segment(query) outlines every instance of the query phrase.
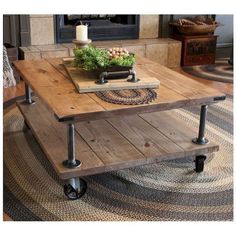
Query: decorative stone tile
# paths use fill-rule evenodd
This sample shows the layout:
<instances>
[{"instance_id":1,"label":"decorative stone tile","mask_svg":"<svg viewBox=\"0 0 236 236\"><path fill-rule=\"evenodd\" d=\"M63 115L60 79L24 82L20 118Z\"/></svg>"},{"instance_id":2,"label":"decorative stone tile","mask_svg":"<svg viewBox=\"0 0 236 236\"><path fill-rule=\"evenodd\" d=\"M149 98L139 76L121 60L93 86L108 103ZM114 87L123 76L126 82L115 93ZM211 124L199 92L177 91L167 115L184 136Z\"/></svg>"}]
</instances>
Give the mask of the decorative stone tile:
<instances>
[{"instance_id":1,"label":"decorative stone tile","mask_svg":"<svg viewBox=\"0 0 236 236\"><path fill-rule=\"evenodd\" d=\"M159 63L165 66L167 66L168 58L168 43L165 44L163 43L159 44L154 44L146 45L146 57L154 61L155 62Z\"/></svg>"},{"instance_id":2,"label":"decorative stone tile","mask_svg":"<svg viewBox=\"0 0 236 236\"><path fill-rule=\"evenodd\" d=\"M51 14L32 14L31 13L30 18L46 18L53 17L53 15Z\"/></svg>"},{"instance_id":3,"label":"decorative stone tile","mask_svg":"<svg viewBox=\"0 0 236 236\"><path fill-rule=\"evenodd\" d=\"M175 41L174 42L170 42L168 45L168 64L167 62L168 67L172 68L177 67L181 66L180 65L181 57L181 42Z\"/></svg>"},{"instance_id":4,"label":"decorative stone tile","mask_svg":"<svg viewBox=\"0 0 236 236\"><path fill-rule=\"evenodd\" d=\"M21 47L18 49L24 52L40 52L40 50L35 46L30 46L26 47Z\"/></svg>"},{"instance_id":5,"label":"decorative stone tile","mask_svg":"<svg viewBox=\"0 0 236 236\"><path fill-rule=\"evenodd\" d=\"M133 39L131 40L123 40L121 41L121 45L132 46L144 45L145 44L145 40L141 39Z\"/></svg>"},{"instance_id":6,"label":"decorative stone tile","mask_svg":"<svg viewBox=\"0 0 236 236\"><path fill-rule=\"evenodd\" d=\"M69 54L69 56L74 56L74 52L75 44L71 43L66 43L62 44L64 47L68 48Z\"/></svg>"},{"instance_id":7,"label":"decorative stone tile","mask_svg":"<svg viewBox=\"0 0 236 236\"><path fill-rule=\"evenodd\" d=\"M173 39L167 38L163 38L161 39L150 39L128 40L102 41L98 41L92 42L92 46L93 45L100 48L119 47L126 47L129 51L141 56L145 56L154 61L166 66L171 67L177 67L180 65L181 53L181 42ZM73 43L66 43L62 44L41 45L26 47L21 47L19 51L23 56L22 58L35 60L34 59L46 58L51 57L65 57L74 55L73 50L75 46Z\"/></svg>"},{"instance_id":8,"label":"decorative stone tile","mask_svg":"<svg viewBox=\"0 0 236 236\"><path fill-rule=\"evenodd\" d=\"M39 49L37 47L33 46L28 46L30 47L20 47L19 50L19 57L20 59L31 60L36 60L41 58L41 54Z\"/></svg>"},{"instance_id":9,"label":"decorative stone tile","mask_svg":"<svg viewBox=\"0 0 236 236\"><path fill-rule=\"evenodd\" d=\"M27 60L37 60L41 59L41 53L39 52L25 52L24 55L24 59Z\"/></svg>"},{"instance_id":10,"label":"decorative stone tile","mask_svg":"<svg viewBox=\"0 0 236 236\"><path fill-rule=\"evenodd\" d=\"M37 49L41 51L58 51L65 50L69 49L67 48L62 44L53 44L49 45L42 45L36 46Z\"/></svg>"},{"instance_id":11,"label":"decorative stone tile","mask_svg":"<svg viewBox=\"0 0 236 236\"><path fill-rule=\"evenodd\" d=\"M122 42L119 40L116 40L112 41L96 41L92 42L92 45L98 48L104 48L117 47L121 47Z\"/></svg>"},{"instance_id":12,"label":"decorative stone tile","mask_svg":"<svg viewBox=\"0 0 236 236\"><path fill-rule=\"evenodd\" d=\"M70 48L74 48L75 46L75 44L73 43L62 43L64 44L59 44L62 45L63 47Z\"/></svg>"},{"instance_id":13,"label":"decorative stone tile","mask_svg":"<svg viewBox=\"0 0 236 236\"><path fill-rule=\"evenodd\" d=\"M49 51L43 51L41 52L42 58L52 58L63 57L67 57L69 56L69 52L68 49L64 49L66 50Z\"/></svg>"},{"instance_id":14,"label":"decorative stone tile","mask_svg":"<svg viewBox=\"0 0 236 236\"><path fill-rule=\"evenodd\" d=\"M54 44L54 24L53 17L45 17L47 18L42 17L38 18L39 17L31 17L30 19L31 37L31 44L34 45L41 45Z\"/></svg>"},{"instance_id":15,"label":"decorative stone tile","mask_svg":"<svg viewBox=\"0 0 236 236\"><path fill-rule=\"evenodd\" d=\"M122 45L122 47L127 49L129 52L133 52L133 53L141 56L145 56L146 52L145 51L145 45L140 45L130 46Z\"/></svg>"},{"instance_id":16,"label":"decorative stone tile","mask_svg":"<svg viewBox=\"0 0 236 236\"><path fill-rule=\"evenodd\" d=\"M158 37L159 27L159 15L140 15L140 26L139 37L140 39L145 38L156 38Z\"/></svg>"},{"instance_id":17,"label":"decorative stone tile","mask_svg":"<svg viewBox=\"0 0 236 236\"><path fill-rule=\"evenodd\" d=\"M51 45L44 45L38 46L36 47L40 50L42 57L42 58L59 57L65 57L69 56L69 49L64 46L65 45L59 44L55 44Z\"/></svg>"},{"instance_id":18,"label":"decorative stone tile","mask_svg":"<svg viewBox=\"0 0 236 236\"><path fill-rule=\"evenodd\" d=\"M69 56L74 56L74 48L70 48L68 49L69 51Z\"/></svg>"}]
</instances>

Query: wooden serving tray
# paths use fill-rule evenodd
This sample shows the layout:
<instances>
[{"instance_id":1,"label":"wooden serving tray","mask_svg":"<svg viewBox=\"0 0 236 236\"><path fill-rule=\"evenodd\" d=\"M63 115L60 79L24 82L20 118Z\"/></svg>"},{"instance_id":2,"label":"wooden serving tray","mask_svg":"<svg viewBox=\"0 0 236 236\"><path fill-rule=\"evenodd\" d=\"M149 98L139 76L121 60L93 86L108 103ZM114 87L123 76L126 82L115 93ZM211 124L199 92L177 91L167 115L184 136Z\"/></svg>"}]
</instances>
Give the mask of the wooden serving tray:
<instances>
[{"instance_id":1,"label":"wooden serving tray","mask_svg":"<svg viewBox=\"0 0 236 236\"><path fill-rule=\"evenodd\" d=\"M93 72L84 71L84 70L74 67L72 63L70 62L74 59L72 58L65 58L64 60L63 58L64 65L67 72L75 85L79 92L80 93L94 92L103 91L113 90L126 89L130 89L153 88L159 88L160 82L157 78L153 77L150 77L145 71L140 68L134 66L134 68L140 81L135 83L129 82L127 82L127 78L123 79L113 80L109 80L108 83L102 84L97 84L95 83L98 79Z\"/></svg>"}]
</instances>

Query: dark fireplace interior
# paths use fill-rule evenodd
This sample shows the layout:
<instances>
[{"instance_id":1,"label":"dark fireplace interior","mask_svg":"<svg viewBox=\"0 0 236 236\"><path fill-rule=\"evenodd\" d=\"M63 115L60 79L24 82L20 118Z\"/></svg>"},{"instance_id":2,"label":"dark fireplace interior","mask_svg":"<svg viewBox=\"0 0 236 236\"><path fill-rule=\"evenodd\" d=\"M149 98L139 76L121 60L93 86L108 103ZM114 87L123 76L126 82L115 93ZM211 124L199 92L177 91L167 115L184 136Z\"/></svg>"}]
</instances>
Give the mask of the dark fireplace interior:
<instances>
[{"instance_id":1,"label":"dark fireplace interior","mask_svg":"<svg viewBox=\"0 0 236 236\"><path fill-rule=\"evenodd\" d=\"M108 15L55 15L56 33L56 39L57 43L70 43L76 37L75 28L81 22L84 24L88 24L88 37L94 41L99 40L108 40L131 39L137 39L139 36L139 15L113 15Z\"/></svg>"}]
</instances>

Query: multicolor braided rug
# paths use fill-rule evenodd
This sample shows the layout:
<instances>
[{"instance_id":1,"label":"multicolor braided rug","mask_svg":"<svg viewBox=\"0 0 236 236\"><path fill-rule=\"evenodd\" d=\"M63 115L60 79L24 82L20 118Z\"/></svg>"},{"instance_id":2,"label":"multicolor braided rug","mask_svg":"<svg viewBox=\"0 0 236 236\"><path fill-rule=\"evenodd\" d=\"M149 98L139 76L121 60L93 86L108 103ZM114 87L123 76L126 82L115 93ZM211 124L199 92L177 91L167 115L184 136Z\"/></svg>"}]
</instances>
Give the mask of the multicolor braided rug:
<instances>
[{"instance_id":1,"label":"multicolor braided rug","mask_svg":"<svg viewBox=\"0 0 236 236\"><path fill-rule=\"evenodd\" d=\"M209 65L190 66L182 67L183 70L187 73L197 77L205 79L210 80L228 83L233 83L233 66L228 63L228 58L224 58L220 59L217 59L215 64Z\"/></svg>"},{"instance_id":2,"label":"multicolor braided rug","mask_svg":"<svg viewBox=\"0 0 236 236\"><path fill-rule=\"evenodd\" d=\"M22 116L15 106L8 107L4 112L4 210L13 220L22 221L130 221L138 220L149 221L233 221L233 104L232 97L228 97L224 102L209 107L206 135L220 144L220 151L214 155L210 155L207 159L204 172L198 174L193 171L194 167L193 161L189 158L175 161L167 161L155 164L97 175L83 178L87 181L88 187L87 192L80 200L70 201L63 195L63 184L54 171L30 131L25 128ZM198 128L199 106L187 110L181 109L173 111L174 115L179 117L187 123Z\"/></svg>"},{"instance_id":3,"label":"multicolor braided rug","mask_svg":"<svg viewBox=\"0 0 236 236\"><path fill-rule=\"evenodd\" d=\"M151 102L157 98L157 94L154 89L134 89L128 90L124 89L122 90L106 91L96 92L95 94L101 99L107 102L116 104L133 105L146 104Z\"/></svg>"}]
</instances>

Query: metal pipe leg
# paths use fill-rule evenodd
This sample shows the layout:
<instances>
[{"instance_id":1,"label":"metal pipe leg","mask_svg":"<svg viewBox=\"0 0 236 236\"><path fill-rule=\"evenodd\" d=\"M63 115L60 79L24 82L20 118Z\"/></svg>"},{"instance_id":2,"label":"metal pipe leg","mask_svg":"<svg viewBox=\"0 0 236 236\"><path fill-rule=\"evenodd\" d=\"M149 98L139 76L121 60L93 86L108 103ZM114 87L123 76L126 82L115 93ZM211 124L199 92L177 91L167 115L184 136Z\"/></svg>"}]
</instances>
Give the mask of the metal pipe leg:
<instances>
[{"instance_id":1,"label":"metal pipe leg","mask_svg":"<svg viewBox=\"0 0 236 236\"><path fill-rule=\"evenodd\" d=\"M203 145L208 143L209 141L204 137L205 135L205 127L207 112L207 107L209 106L205 105L202 105L201 108L200 118L199 129L198 137L193 139L192 142L196 144Z\"/></svg>"},{"instance_id":2,"label":"metal pipe leg","mask_svg":"<svg viewBox=\"0 0 236 236\"><path fill-rule=\"evenodd\" d=\"M34 104L36 102L32 100L31 94L31 90L27 83L25 83L25 99L26 103L30 104Z\"/></svg>"},{"instance_id":3,"label":"metal pipe leg","mask_svg":"<svg viewBox=\"0 0 236 236\"><path fill-rule=\"evenodd\" d=\"M68 168L72 168L79 167L81 164L81 162L75 158L75 135L74 124L68 124L68 155L68 159L64 161L63 160L63 165Z\"/></svg>"}]
</instances>

